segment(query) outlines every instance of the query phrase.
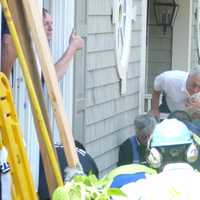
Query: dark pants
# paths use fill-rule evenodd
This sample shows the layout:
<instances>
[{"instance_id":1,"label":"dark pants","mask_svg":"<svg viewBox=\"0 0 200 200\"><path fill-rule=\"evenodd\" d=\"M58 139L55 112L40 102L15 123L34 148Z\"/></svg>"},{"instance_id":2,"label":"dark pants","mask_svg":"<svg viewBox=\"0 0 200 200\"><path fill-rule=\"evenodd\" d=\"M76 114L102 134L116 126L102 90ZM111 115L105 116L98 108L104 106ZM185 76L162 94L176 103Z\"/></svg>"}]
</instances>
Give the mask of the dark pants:
<instances>
[{"instance_id":1,"label":"dark pants","mask_svg":"<svg viewBox=\"0 0 200 200\"><path fill-rule=\"evenodd\" d=\"M164 93L162 97L162 102L160 106L159 107L159 111L162 113L171 113L171 111L170 111L166 101L166 96Z\"/></svg>"}]
</instances>

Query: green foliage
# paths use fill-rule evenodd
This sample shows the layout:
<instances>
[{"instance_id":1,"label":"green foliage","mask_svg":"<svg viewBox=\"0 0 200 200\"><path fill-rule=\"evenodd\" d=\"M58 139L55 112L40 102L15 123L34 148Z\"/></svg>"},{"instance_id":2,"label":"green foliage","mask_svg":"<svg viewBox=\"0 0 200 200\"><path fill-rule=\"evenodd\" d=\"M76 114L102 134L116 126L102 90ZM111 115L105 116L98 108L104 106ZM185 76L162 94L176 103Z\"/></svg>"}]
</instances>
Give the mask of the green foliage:
<instances>
[{"instance_id":1,"label":"green foliage","mask_svg":"<svg viewBox=\"0 0 200 200\"><path fill-rule=\"evenodd\" d=\"M53 194L52 200L108 200L112 199L109 197L114 196L126 196L120 189L116 188L110 188L111 182L112 184L112 179L105 177L101 179L97 179L95 175L89 174L91 175L85 176L75 176L71 182L66 182L65 186L57 188Z\"/></svg>"}]
</instances>

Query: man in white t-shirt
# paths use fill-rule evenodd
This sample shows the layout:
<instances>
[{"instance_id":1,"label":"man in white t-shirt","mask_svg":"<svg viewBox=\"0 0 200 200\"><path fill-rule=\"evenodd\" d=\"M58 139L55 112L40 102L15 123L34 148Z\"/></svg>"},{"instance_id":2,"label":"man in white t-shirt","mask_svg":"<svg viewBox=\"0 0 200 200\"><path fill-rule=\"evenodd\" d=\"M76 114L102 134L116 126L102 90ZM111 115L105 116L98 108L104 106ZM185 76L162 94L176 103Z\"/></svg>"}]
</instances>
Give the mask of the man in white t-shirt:
<instances>
[{"instance_id":1,"label":"man in white t-shirt","mask_svg":"<svg viewBox=\"0 0 200 200\"><path fill-rule=\"evenodd\" d=\"M199 96L200 90L200 67L199 65L197 66L192 68L190 72L190 73L182 71L167 71L162 73L155 78L154 83L154 89L152 97L152 111L153 115L159 119L160 118L159 103L159 99L162 92L166 97L166 102L170 112L172 112L176 110L184 110L189 107L192 108L196 109L200 109L200 100Z\"/></svg>"}]
</instances>

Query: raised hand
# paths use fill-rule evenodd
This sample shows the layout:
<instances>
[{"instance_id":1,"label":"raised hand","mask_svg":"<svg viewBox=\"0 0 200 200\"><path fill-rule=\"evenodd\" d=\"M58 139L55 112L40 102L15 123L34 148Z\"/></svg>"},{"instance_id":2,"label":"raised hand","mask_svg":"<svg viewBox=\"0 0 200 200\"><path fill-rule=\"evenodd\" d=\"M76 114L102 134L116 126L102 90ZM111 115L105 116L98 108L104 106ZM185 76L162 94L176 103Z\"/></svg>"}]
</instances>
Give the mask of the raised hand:
<instances>
[{"instance_id":1,"label":"raised hand","mask_svg":"<svg viewBox=\"0 0 200 200\"><path fill-rule=\"evenodd\" d=\"M69 39L69 46L73 47L75 50L78 50L83 48L84 46L84 42L82 38L78 35L77 34L75 31L72 31L72 32Z\"/></svg>"}]
</instances>

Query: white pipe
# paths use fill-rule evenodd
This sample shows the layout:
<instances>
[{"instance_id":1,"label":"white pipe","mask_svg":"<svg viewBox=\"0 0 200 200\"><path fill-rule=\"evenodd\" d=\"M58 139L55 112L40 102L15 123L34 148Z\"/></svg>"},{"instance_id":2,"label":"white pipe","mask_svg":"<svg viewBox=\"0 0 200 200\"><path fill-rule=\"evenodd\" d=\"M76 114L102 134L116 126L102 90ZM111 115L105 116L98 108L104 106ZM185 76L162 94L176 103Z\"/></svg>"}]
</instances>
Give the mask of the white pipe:
<instances>
[{"instance_id":1,"label":"white pipe","mask_svg":"<svg viewBox=\"0 0 200 200\"><path fill-rule=\"evenodd\" d=\"M142 0L142 6L141 4L142 12L142 26L141 43L141 56L140 54L141 60L140 72L139 89L139 112L140 114L144 113L144 106L145 88L145 74L146 56L146 36L147 26L146 28L147 20L147 11L148 7L147 4L147 0Z\"/></svg>"}]
</instances>

